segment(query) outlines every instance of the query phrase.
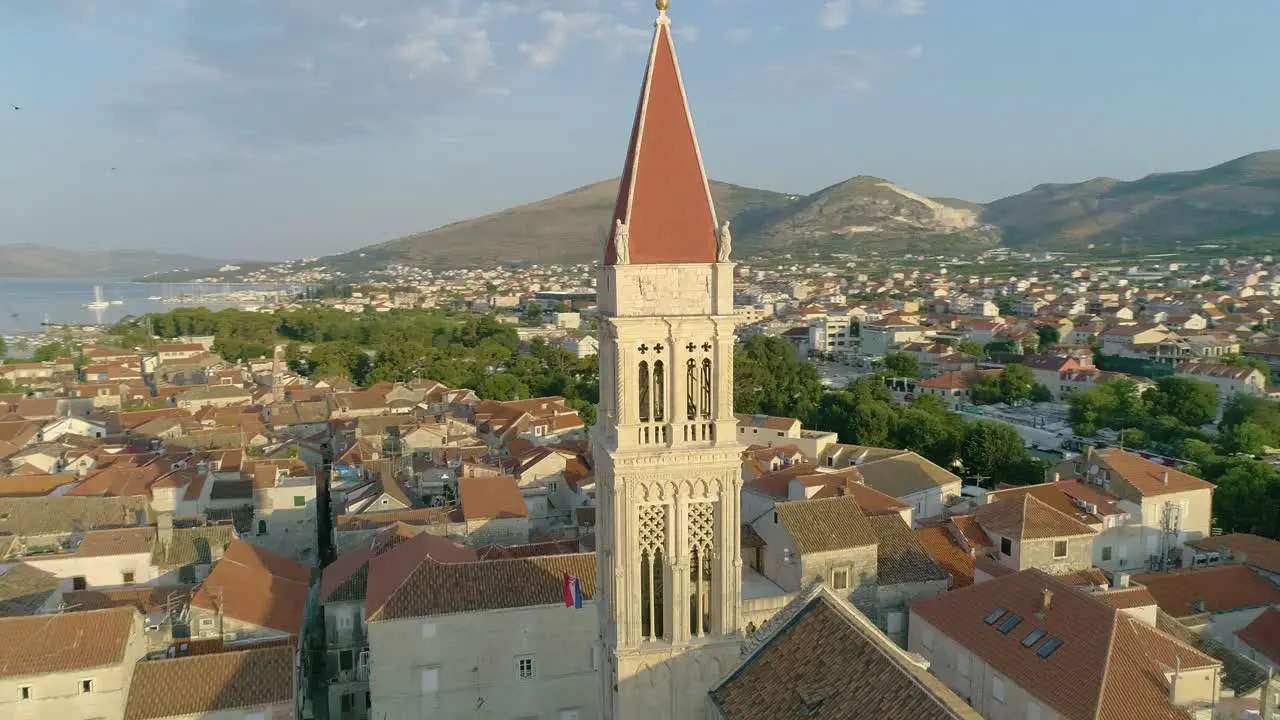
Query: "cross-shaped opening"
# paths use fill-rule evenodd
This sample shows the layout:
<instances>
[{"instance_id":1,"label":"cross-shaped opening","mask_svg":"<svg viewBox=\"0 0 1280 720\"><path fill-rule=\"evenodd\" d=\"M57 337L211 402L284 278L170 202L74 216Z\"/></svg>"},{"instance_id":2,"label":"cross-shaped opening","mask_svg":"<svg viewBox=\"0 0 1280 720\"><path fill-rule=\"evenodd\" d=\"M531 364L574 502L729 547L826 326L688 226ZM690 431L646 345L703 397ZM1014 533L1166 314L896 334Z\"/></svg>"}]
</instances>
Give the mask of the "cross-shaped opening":
<instances>
[{"instance_id":1,"label":"cross-shaped opening","mask_svg":"<svg viewBox=\"0 0 1280 720\"><path fill-rule=\"evenodd\" d=\"M643 354L647 353L649 349L647 345L646 344L642 344L638 347L639 353Z\"/></svg>"},{"instance_id":2,"label":"cross-shaped opening","mask_svg":"<svg viewBox=\"0 0 1280 720\"><path fill-rule=\"evenodd\" d=\"M708 352L712 349L712 345L708 342L704 342L704 343L701 347L704 352Z\"/></svg>"},{"instance_id":3,"label":"cross-shaped opening","mask_svg":"<svg viewBox=\"0 0 1280 720\"><path fill-rule=\"evenodd\" d=\"M692 352L696 351L697 347L694 343L690 342L686 347L687 351L692 353Z\"/></svg>"},{"instance_id":4,"label":"cross-shaped opening","mask_svg":"<svg viewBox=\"0 0 1280 720\"><path fill-rule=\"evenodd\" d=\"M656 353L661 353L663 350L663 345L660 343L656 343L653 349Z\"/></svg>"}]
</instances>

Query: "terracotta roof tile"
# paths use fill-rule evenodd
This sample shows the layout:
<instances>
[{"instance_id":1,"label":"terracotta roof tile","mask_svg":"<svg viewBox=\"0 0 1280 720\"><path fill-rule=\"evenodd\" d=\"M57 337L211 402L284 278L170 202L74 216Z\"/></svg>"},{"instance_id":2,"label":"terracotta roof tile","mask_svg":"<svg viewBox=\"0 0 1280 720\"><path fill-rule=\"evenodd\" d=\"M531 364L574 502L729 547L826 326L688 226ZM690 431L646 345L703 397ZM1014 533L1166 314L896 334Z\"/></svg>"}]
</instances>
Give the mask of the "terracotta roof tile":
<instances>
[{"instance_id":1,"label":"terracotta roof tile","mask_svg":"<svg viewBox=\"0 0 1280 720\"><path fill-rule=\"evenodd\" d=\"M0 616L28 615L37 612L61 585L61 579L50 573L25 563L19 562L0 570Z\"/></svg>"},{"instance_id":2,"label":"terracotta roof tile","mask_svg":"<svg viewBox=\"0 0 1280 720\"><path fill-rule=\"evenodd\" d=\"M296 635L301 632L312 568L236 539L228 547L222 559L218 561L192 600L192 606L210 610L221 609L225 616L239 621Z\"/></svg>"},{"instance_id":3,"label":"terracotta roof tile","mask_svg":"<svg viewBox=\"0 0 1280 720\"><path fill-rule=\"evenodd\" d=\"M875 532L853 497L838 497L834 498L777 503L774 508L782 525L788 532L796 544L796 551L801 554L818 553L876 544Z\"/></svg>"},{"instance_id":4,"label":"terracotta roof tile","mask_svg":"<svg viewBox=\"0 0 1280 720\"><path fill-rule=\"evenodd\" d=\"M1280 541L1244 533L1233 533L1190 541L1186 544L1202 550L1220 552L1229 560L1256 567L1271 573L1280 574Z\"/></svg>"},{"instance_id":5,"label":"terracotta roof tile","mask_svg":"<svg viewBox=\"0 0 1280 720\"><path fill-rule=\"evenodd\" d=\"M978 523L972 514L968 515L960 515L949 518L949 522L960 536L975 550L994 547L994 543Z\"/></svg>"},{"instance_id":6,"label":"terracotta roof tile","mask_svg":"<svg viewBox=\"0 0 1280 720\"><path fill-rule=\"evenodd\" d=\"M1222 612L1249 607L1280 604L1280 588L1242 564L1174 571L1136 574L1131 576L1131 582L1144 586L1157 601L1161 609L1178 619L1203 612Z\"/></svg>"},{"instance_id":7,"label":"terracotta roof tile","mask_svg":"<svg viewBox=\"0 0 1280 720\"><path fill-rule=\"evenodd\" d=\"M1175 664L1186 669L1218 666L1218 661L1075 588L1036 569L996 578L913 604L912 613L979 657L986 664L1062 716L1075 720L1186 720L1182 709L1171 706L1164 672ZM1059 648L1045 659L1037 653L1052 637L1063 641ZM1013 613L1022 619L1009 633L1002 633L997 629ZM1044 635L1025 647L1023 642L1033 630L1044 630ZM1052 592L1049 609L1043 609L1044 591ZM1001 609L994 626L984 621Z\"/></svg>"},{"instance_id":8,"label":"terracotta roof tile","mask_svg":"<svg viewBox=\"0 0 1280 720\"><path fill-rule=\"evenodd\" d=\"M944 685L917 666L865 621L848 615L854 610L843 607L823 593L815 597L711 691L711 699L726 720L804 720L810 718L837 718L841 720L976 720L981 717Z\"/></svg>"},{"instance_id":9,"label":"terracotta roof tile","mask_svg":"<svg viewBox=\"0 0 1280 720\"><path fill-rule=\"evenodd\" d=\"M613 226L619 221L629 226L630 235L629 255L631 264L678 263L710 263L715 261L717 250L715 213L688 107L669 24L660 20L656 28L640 95L605 254L605 263L610 266L616 262Z\"/></svg>"},{"instance_id":10,"label":"terracotta roof tile","mask_svg":"<svg viewBox=\"0 0 1280 720\"><path fill-rule=\"evenodd\" d=\"M508 476L494 477L463 477L458 479L458 494L464 517L468 520L514 518L528 517L528 510L516 478Z\"/></svg>"},{"instance_id":11,"label":"terracotta roof tile","mask_svg":"<svg viewBox=\"0 0 1280 720\"><path fill-rule=\"evenodd\" d=\"M176 599L184 603L189 601L197 587L193 585L157 585L63 592L62 599L66 611L78 612L116 607L133 607L144 615L166 607L170 600Z\"/></svg>"},{"instance_id":12,"label":"terracotta roof tile","mask_svg":"<svg viewBox=\"0 0 1280 720\"><path fill-rule=\"evenodd\" d=\"M370 622L509 608L559 604L563 597L563 575L568 574L581 578L584 600L592 600L596 590L595 554L588 553L544 556L527 558L442 564L434 561L422 562L386 598L385 602L375 604L372 589L366 613ZM379 571L375 562L374 573Z\"/></svg>"},{"instance_id":13,"label":"terracotta roof tile","mask_svg":"<svg viewBox=\"0 0 1280 720\"><path fill-rule=\"evenodd\" d=\"M1096 599L1111 607L1118 609L1131 609L1141 607L1156 606L1157 602L1147 589L1143 587L1130 587L1112 590L1095 594Z\"/></svg>"},{"instance_id":14,"label":"terracotta roof tile","mask_svg":"<svg viewBox=\"0 0 1280 720\"><path fill-rule=\"evenodd\" d=\"M986 497L988 503L995 502L1005 502L1019 499L1025 495L1030 495L1052 508L1090 526L1101 524L1099 518L1076 505L1073 499L1073 495L1068 493L1068 489L1087 487L1076 481L1058 481L998 490L988 493ZM1097 495L1103 494L1097 491Z\"/></svg>"},{"instance_id":15,"label":"terracotta roof tile","mask_svg":"<svg viewBox=\"0 0 1280 720\"><path fill-rule=\"evenodd\" d=\"M875 534L877 542L877 581L880 586L902 583L935 581L949 579L949 574L925 549L917 536L898 514L872 516L867 518Z\"/></svg>"},{"instance_id":16,"label":"terracotta roof tile","mask_svg":"<svg viewBox=\"0 0 1280 720\"><path fill-rule=\"evenodd\" d=\"M16 678L102 667L123 662L126 646L136 634L140 642L140 620L137 612L131 608L114 608L89 612L22 617L0 618L0 678Z\"/></svg>"},{"instance_id":17,"label":"terracotta roof tile","mask_svg":"<svg viewBox=\"0 0 1280 720\"><path fill-rule=\"evenodd\" d=\"M1213 488L1214 484L1167 466L1161 465L1135 454L1115 448L1110 448L1094 452L1093 457L1100 460L1124 481L1145 497L1177 492ZM1162 478L1167 472L1167 484Z\"/></svg>"},{"instance_id":18,"label":"terracotta roof tile","mask_svg":"<svg viewBox=\"0 0 1280 720\"><path fill-rule=\"evenodd\" d=\"M922 546L929 555L950 574L952 581L951 585L956 588L971 585L974 579L975 558L967 553L955 540L946 527L917 528L915 532Z\"/></svg>"},{"instance_id":19,"label":"terracotta roof tile","mask_svg":"<svg viewBox=\"0 0 1280 720\"><path fill-rule=\"evenodd\" d=\"M223 711L264 709L274 705L287 705L292 712L296 682L294 672L295 648L286 645L140 662L135 669L124 714L125 720L154 720L179 716L194 716Z\"/></svg>"},{"instance_id":20,"label":"terracotta roof tile","mask_svg":"<svg viewBox=\"0 0 1280 720\"><path fill-rule=\"evenodd\" d=\"M1093 528L1051 507L1030 494L1025 494L1019 499L982 505L973 514L974 520L988 532L1017 540L1027 540L1081 536L1091 536L1096 533Z\"/></svg>"},{"instance_id":21,"label":"terracotta roof tile","mask_svg":"<svg viewBox=\"0 0 1280 720\"><path fill-rule=\"evenodd\" d=\"M1236 632L1236 636L1243 642L1266 657L1274 664L1280 664L1280 609L1272 607L1266 610L1247 626Z\"/></svg>"}]
</instances>

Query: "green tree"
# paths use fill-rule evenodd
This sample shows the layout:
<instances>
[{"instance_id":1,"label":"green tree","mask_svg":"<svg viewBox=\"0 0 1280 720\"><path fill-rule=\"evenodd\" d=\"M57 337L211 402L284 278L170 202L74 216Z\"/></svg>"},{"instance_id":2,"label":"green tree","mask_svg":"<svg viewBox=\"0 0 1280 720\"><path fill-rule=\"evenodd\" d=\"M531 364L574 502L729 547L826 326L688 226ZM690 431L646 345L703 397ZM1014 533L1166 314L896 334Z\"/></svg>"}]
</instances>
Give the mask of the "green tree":
<instances>
[{"instance_id":1,"label":"green tree","mask_svg":"<svg viewBox=\"0 0 1280 720\"><path fill-rule=\"evenodd\" d=\"M949 467L957 459L964 436L964 421L957 415L945 412L940 413L914 402L899 411L892 439L893 446L914 451L943 467Z\"/></svg>"},{"instance_id":2,"label":"green tree","mask_svg":"<svg viewBox=\"0 0 1280 720\"><path fill-rule=\"evenodd\" d=\"M975 357L985 357L986 354L982 345L970 340L963 340L956 347L957 351Z\"/></svg>"},{"instance_id":3,"label":"green tree","mask_svg":"<svg viewBox=\"0 0 1280 720\"><path fill-rule=\"evenodd\" d=\"M894 377L914 378L919 377L920 371L918 359L914 355L898 352L886 354L883 361L884 370L890 375Z\"/></svg>"},{"instance_id":4,"label":"green tree","mask_svg":"<svg viewBox=\"0 0 1280 720\"><path fill-rule=\"evenodd\" d=\"M1209 443L1197 438L1185 438L1176 445L1175 453L1180 459L1188 461L1202 467L1216 460L1216 456L1213 446Z\"/></svg>"},{"instance_id":5,"label":"green tree","mask_svg":"<svg viewBox=\"0 0 1280 720\"><path fill-rule=\"evenodd\" d=\"M1023 441L1016 431L1004 424L986 420L979 420L968 425L960 449L959 455L966 473L994 478L995 482L1007 481L1005 471L1027 456Z\"/></svg>"},{"instance_id":6,"label":"green tree","mask_svg":"<svg viewBox=\"0 0 1280 720\"><path fill-rule=\"evenodd\" d=\"M1157 386L1146 394L1152 416L1164 415L1169 416L1190 427L1198 427L1214 419L1216 415L1218 402L1216 388L1211 384L1197 380L1173 376L1168 376L1157 380Z\"/></svg>"},{"instance_id":7,"label":"green tree","mask_svg":"<svg viewBox=\"0 0 1280 720\"><path fill-rule=\"evenodd\" d=\"M1133 427L1121 430L1119 434L1119 440L1122 446L1130 448L1143 448L1147 446L1148 442L1147 434L1140 428Z\"/></svg>"},{"instance_id":8,"label":"green tree","mask_svg":"<svg viewBox=\"0 0 1280 720\"><path fill-rule=\"evenodd\" d=\"M746 339L735 354L734 379L734 405L736 412L806 418L816 407L823 393L823 387L815 368L797 358L792 346L787 341L775 336L754 335Z\"/></svg>"},{"instance_id":9,"label":"green tree","mask_svg":"<svg viewBox=\"0 0 1280 720\"><path fill-rule=\"evenodd\" d=\"M1018 354L1018 349L1014 342L1006 340L1002 341L996 341L988 343L983 347L983 353L988 357L996 353L1011 354Z\"/></svg>"},{"instance_id":10,"label":"green tree","mask_svg":"<svg viewBox=\"0 0 1280 720\"><path fill-rule=\"evenodd\" d=\"M1275 539L1280 539L1280 477L1274 468L1264 462L1248 459L1233 458L1220 467L1211 467L1210 472L1214 477L1216 488L1213 495L1213 506L1215 525L1222 527L1225 532L1239 532L1252 533Z\"/></svg>"},{"instance_id":11,"label":"green tree","mask_svg":"<svg viewBox=\"0 0 1280 720\"><path fill-rule=\"evenodd\" d=\"M543 311L541 306L538 302L529 301L526 305L523 317L523 321L525 325L533 327L540 326L543 322Z\"/></svg>"},{"instance_id":12,"label":"green tree","mask_svg":"<svg viewBox=\"0 0 1280 720\"><path fill-rule=\"evenodd\" d=\"M1044 402L1053 402L1054 396L1049 387L1039 383L1033 385L1030 396L1031 401L1039 403Z\"/></svg>"},{"instance_id":13,"label":"green tree","mask_svg":"<svg viewBox=\"0 0 1280 720\"><path fill-rule=\"evenodd\" d=\"M32 355L33 362L44 362L70 356L68 349L62 343L54 342L36 348Z\"/></svg>"},{"instance_id":14,"label":"green tree","mask_svg":"<svg viewBox=\"0 0 1280 720\"><path fill-rule=\"evenodd\" d=\"M1040 348L1046 350L1051 347L1059 344L1061 338L1059 328L1049 325L1041 325L1036 331L1038 336Z\"/></svg>"},{"instance_id":15,"label":"green tree","mask_svg":"<svg viewBox=\"0 0 1280 720\"><path fill-rule=\"evenodd\" d=\"M15 385L9 380L4 378L0 378L0 394L14 393L16 389Z\"/></svg>"},{"instance_id":16,"label":"green tree","mask_svg":"<svg viewBox=\"0 0 1280 720\"><path fill-rule=\"evenodd\" d=\"M500 373L485 378L477 385L476 392L481 398L486 399L504 401L526 399L532 396L527 386L512 374L508 373Z\"/></svg>"},{"instance_id":17,"label":"green tree","mask_svg":"<svg viewBox=\"0 0 1280 720\"><path fill-rule=\"evenodd\" d=\"M1004 368L999 378L999 388L1001 399L1007 403L1018 402L1030 398L1035 381L1031 370L1027 366L1019 364L1012 364Z\"/></svg>"},{"instance_id":18,"label":"green tree","mask_svg":"<svg viewBox=\"0 0 1280 720\"><path fill-rule=\"evenodd\" d=\"M0 358L4 358L7 353L7 345L5 339L2 337L0 337Z\"/></svg>"},{"instance_id":19,"label":"green tree","mask_svg":"<svg viewBox=\"0 0 1280 720\"><path fill-rule=\"evenodd\" d=\"M1252 455L1261 454L1272 440L1272 436L1268 429L1259 424L1250 421L1247 421L1231 426L1222 433L1221 442L1224 451L1228 453L1240 453Z\"/></svg>"}]
</instances>

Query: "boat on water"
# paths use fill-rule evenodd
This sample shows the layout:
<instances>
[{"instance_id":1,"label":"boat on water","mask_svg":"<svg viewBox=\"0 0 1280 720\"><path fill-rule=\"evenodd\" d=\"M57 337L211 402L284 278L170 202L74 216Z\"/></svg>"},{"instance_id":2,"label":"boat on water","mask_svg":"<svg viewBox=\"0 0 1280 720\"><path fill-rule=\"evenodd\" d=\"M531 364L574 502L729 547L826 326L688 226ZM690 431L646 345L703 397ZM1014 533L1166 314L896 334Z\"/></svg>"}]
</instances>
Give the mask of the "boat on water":
<instances>
[{"instance_id":1,"label":"boat on water","mask_svg":"<svg viewBox=\"0 0 1280 720\"><path fill-rule=\"evenodd\" d=\"M147 299L150 301L161 301L164 299L162 296L154 295L153 296L149 296Z\"/></svg>"},{"instance_id":2,"label":"boat on water","mask_svg":"<svg viewBox=\"0 0 1280 720\"><path fill-rule=\"evenodd\" d=\"M107 309L112 304L102 299L102 286L95 286L94 291L94 300L91 302L83 305L84 309L96 310Z\"/></svg>"},{"instance_id":3,"label":"boat on water","mask_svg":"<svg viewBox=\"0 0 1280 720\"><path fill-rule=\"evenodd\" d=\"M111 300L109 301L108 301L110 305L115 306L120 306L124 304L124 300Z\"/></svg>"}]
</instances>

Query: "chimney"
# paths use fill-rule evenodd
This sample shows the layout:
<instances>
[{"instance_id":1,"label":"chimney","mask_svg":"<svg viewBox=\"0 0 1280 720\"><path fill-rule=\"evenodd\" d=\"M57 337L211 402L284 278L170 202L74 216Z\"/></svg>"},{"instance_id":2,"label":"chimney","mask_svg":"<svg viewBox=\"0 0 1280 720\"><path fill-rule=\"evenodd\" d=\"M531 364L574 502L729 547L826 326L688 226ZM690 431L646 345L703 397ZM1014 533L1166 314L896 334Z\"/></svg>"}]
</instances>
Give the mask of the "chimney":
<instances>
[{"instance_id":1,"label":"chimney","mask_svg":"<svg viewBox=\"0 0 1280 720\"><path fill-rule=\"evenodd\" d=\"M1060 481L1060 473L1056 470L1052 472L1051 480L1056 483Z\"/></svg>"},{"instance_id":2,"label":"chimney","mask_svg":"<svg viewBox=\"0 0 1280 720\"><path fill-rule=\"evenodd\" d=\"M1161 484L1167 486L1169 479L1169 474L1167 470L1162 470L1160 476Z\"/></svg>"},{"instance_id":3,"label":"chimney","mask_svg":"<svg viewBox=\"0 0 1280 720\"><path fill-rule=\"evenodd\" d=\"M1050 609L1053 596L1053 592L1047 588L1042 589L1041 612L1045 612Z\"/></svg>"},{"instance_id":4,"label":"chimney","mask_svg":"<svg viewBox=\"0 0 1280 720\"><path fill-rule=\"evenodd\" d=\"M157 535L159 540L163 546L167 547L171 546L173 539L173 519L172 514L168 512L157 514Z\"/></svg>"},{"instance_id":5,"label":"chimney","mask_svg":"<svg viewBox=\"0 0 1280 720\"><path fill-rule=\"evenodd\" d=\"M1113 583L1113 587L1116 589L1124 589L1130 587L1130 576L1127 574L1118 574L1114 576Z\"/></svg>"}]
</instances>

